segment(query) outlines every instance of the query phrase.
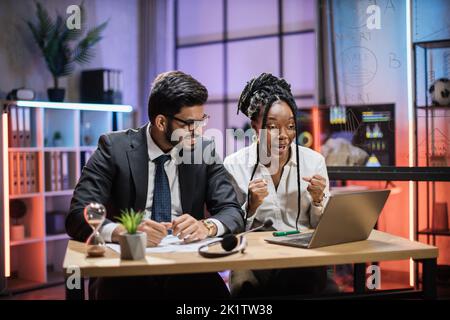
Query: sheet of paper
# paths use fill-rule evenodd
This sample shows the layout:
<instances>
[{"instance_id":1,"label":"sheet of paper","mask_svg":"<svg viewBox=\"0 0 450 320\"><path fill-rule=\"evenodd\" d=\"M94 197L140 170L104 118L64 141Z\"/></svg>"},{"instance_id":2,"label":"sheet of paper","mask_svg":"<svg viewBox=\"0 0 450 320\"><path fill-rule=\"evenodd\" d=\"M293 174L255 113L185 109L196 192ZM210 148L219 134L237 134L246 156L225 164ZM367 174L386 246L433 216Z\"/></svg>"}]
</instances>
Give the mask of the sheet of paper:
<instances>
[{"instance_id":1,"label":"sheet of paper","mask_svg":"<svg viewBox=\"0 0 450 320\"><path fill-rule=\"evenodd\" d=\"M192 243L185 243L177 237L173 235L169 235L162 239L161 243L156 247L152 247L146 248L146 253L157 253L180 252L197 252L199 247L205 244L213 242L221 238L208 238L204 240ZM107 246L120 254L120 245L111 243L108 243Z\"/></svg>"}]
</instances>

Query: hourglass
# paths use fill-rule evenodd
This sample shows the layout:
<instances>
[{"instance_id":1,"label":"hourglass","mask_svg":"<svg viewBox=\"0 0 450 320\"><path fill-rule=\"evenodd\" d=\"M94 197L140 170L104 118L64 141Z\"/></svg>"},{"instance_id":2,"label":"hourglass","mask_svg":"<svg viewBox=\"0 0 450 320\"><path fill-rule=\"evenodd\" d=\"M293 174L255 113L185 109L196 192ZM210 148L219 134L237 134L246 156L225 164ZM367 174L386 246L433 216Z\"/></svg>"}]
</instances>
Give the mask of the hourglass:
<instances>
[{"instance_id":1,"label":"hourglass","mask_svg":"<svg viewBox=\"0 0 450 320\"><path fill-rule=\"evenodd\" d=\"M106 217L106 211L105 207L101 204L97 203L91 203L85 207L84 212L84 217L86 221L91 227L93 230L93 232L86 242L87 256L90 257L100 257L104 255L105 251L105 243L104 239L100 236L99 230Z\"/></svg>"}]
</instances>

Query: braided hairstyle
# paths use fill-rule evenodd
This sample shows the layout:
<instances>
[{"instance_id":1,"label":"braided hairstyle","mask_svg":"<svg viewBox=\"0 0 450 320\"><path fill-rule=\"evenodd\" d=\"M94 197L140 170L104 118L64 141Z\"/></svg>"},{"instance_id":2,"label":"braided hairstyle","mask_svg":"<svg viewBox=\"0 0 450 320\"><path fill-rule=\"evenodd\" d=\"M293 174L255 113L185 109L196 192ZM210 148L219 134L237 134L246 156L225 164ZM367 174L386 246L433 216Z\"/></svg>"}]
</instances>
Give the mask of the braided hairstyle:
<instances>
[{"instance_id":1,"label":"braided hairstyle","mask_svg":"<svg viewBox=\"0 0 450 320\"><path fill-rule=\"evenodd\" d=\"M267 119L267 115L272 105L277 102L284 101L290 108L295 118L297 111L297 107L289 85L284 79L278 78L269 73L262 73L261 75L250 80L246 85L239 98L237 113L240 111L252 120L256 120L262 112L262 129L266 129ZM296 229L298 229L298 221L300 216L301 204L300 173L300 167L298 147L295 148L297 167L297 185L298 189L297 196L297 206ZM257 144L257 161L252 171L250 181L252 181L258 165L260 161L259 154L259 141ZM298 132L297 123L295 120L295 141L297 147L298 145ZM250 193L247 194L247 205L250 200ZM247 221L247 214L245 214L245 226Z\"/></svg>"}]
</instances>

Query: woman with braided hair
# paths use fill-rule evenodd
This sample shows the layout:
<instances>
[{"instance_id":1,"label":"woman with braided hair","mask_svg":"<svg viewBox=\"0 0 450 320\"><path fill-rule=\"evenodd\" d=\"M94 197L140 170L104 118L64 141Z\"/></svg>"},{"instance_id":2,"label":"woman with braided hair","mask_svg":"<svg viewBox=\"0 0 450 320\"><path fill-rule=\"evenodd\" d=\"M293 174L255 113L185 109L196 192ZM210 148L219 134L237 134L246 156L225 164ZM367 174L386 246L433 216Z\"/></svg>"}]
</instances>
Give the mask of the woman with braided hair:
<instances>
[{"instance_id":1,"label":"woman with braided hair","mask_svg":"<svg viewBox=\"0 0 450 320\"><path fill-rule=\"evenodd\" d=\"M329 191L329 182L324 157L319 153L307 148L299 146L297 142L298 130L296 123L296 104L290 89L290 85L284 80L267 73L263 74L249 81L241 94L238 104L238 110L246 115L251 121L251 125L256 134L254 143L227 157L224 162L224 166L230 174L239 200L245 213L246 228L258 227L269 217L273 222L273 229L281 231L315 228L323 211ZM322 268L299 268L275 270L244 271L232 272L230 279L232 297L245 297L273 295L277 292L285 294L318 293L325 288L327 280L326 267Z\"/></svg>"}]
</instances>

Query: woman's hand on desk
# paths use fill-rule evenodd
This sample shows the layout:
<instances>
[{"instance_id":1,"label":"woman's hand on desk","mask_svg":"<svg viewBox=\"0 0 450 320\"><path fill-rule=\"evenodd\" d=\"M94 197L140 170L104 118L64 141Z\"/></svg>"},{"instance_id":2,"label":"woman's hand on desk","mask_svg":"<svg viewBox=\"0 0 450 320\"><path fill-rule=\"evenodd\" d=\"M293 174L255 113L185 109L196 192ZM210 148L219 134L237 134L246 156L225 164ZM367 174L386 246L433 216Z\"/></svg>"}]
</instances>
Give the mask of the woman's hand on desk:
<instances>
[{"instance_id":1,"label":"woman's hand on desk","mask_svg":"<svg viewBox=\"0 0 450 320\"><path fill-rule=\"evenodd\" d=\"M168 229L172 228L170 223L160 223L149 219L144 221L143 221L138 228L138 231L146 232L147 236L147 245L151 247L154 247L158 245L161 241L168 233Z\"/></svg>"},{"instance_id":2,"label":"woman's hand on desk","mask_svg":"<svg viewBox=\"0 0 450 320\"><path fill-rule=\"evenodd\" d=\"M208 235L208 230L202 222L202 221L197 220L188 214L184 214L174 220L172 224L172 231L173 235L174 235L188 243L191 242L205 239Z\"/></svg>"}]
</instances>

